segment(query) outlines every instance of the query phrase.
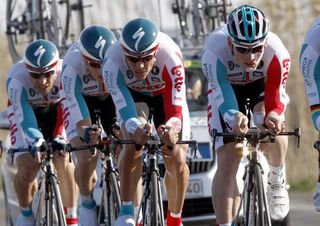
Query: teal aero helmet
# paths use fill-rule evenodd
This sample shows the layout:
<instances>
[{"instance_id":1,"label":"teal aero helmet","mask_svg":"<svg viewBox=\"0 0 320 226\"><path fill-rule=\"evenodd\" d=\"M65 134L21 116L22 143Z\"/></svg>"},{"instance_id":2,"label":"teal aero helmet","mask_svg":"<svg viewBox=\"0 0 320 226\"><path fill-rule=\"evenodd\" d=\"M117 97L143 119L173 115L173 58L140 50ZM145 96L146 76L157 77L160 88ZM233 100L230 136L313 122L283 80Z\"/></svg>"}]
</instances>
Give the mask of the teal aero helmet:
<instances>
[{"instance_id":1,"label":"teal aero helmet","mask_svg":"<svg viewBox=\"0 0 320 226\"><path fill-rule=\"evenodd\" d=\"M242 5L233 10L230 14L228 18L227 26L229 35L233 42L238 44L249 45L254 45L262 41L264 41L269 31L269 23L267 19L262 11L252 6L248 5Z\"/></svg>"},{"instance_id":2,"label":"teal aero helmet","mask_svg":"<svg viewBox=\"0 0 320 226\"><path fill-rule=\"evenodd\" d=\"M144 18L138 18L128 22L124 27L121 34L120 41L123 48L126 54L135 55L147 55L152 53L156 51L158 47L159 43L158 34L159 32L157 26L153 22L148 19Z\"/></svg>"},{"instance_id":3,"label":"teal aero helmet","mask_svg":"<svg viewBox=\"0 0 320 226\"><path fill-rule=\"evenodd\" d=\"M25 50L23 60L26 66L28 71L33 72L37 72L42 73L55 69L59 59L59 53L55 45L55 44L50 41L42 39L38 39L30 43Z\"/></svg>"},{"instance_id":4,"label":"teal aero helmet","mask_svg":"<svg viewBox=\"0 0 320 226\"><path fill-rule=\"evenodd\" d=\"M97 61L102 61L107 50L111 45L117 41L116 37L112 31L105 27L96 25L92 25L84 29L80 34L80 50L82 54L90 59Z\"/></svg>"}]
</instances>

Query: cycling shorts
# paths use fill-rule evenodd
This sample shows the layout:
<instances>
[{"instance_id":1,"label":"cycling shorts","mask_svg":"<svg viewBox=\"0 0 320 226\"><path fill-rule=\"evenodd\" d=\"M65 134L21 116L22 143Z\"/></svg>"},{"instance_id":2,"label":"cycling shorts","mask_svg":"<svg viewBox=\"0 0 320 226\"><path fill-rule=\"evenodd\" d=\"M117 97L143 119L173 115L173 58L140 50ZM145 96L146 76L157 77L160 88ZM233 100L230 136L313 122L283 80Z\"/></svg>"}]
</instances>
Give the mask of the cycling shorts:
<instances>
[{"instance_id":1,"label":"cycling shorts","mask_svg":"<svg viewBox=\"0 0 320 226\"><path fill-rule=\"evenodd\" d=\"M253 111L253 109L256 105L264 100L264 94L265 86L264 77L251 83L244 85L237 85L233 84L231 85L235 94L239 108L239 111L246 115L245 105L248 98L250 100L250 110ZM230 132L230 128L228 128L223 118L214 102L212 93L208 95L209 102L211 106L210 109L212 117L209 121L210 126L208 127L211 129L215 128L220 132ZM228 143L235 141L229 138L224 138L218 137L215 144L216 149L222 145ZM249 121L251 120L249 114Z\"/></svg>"},{"instance_id":2,"label":"cycling shorts","mask_svg":"<svg viewBox=\"0 0 320 226\"><path fill-rule=\"evenodd\" d=\"M142 115L141 111L143 111L148 120L152 119L153 122L156 129L161 125L166 123L166 117L164 107L165 109L163 95L154 96L150 96L144 95L131 89L129 89L137 108L138 115L144 117L144 115ZM180 134L180 139L185 140L191 139L190 138L190 119L189 112L187 104L185 104L182 109L182 126Z\"/></svg>"}]
</instances>

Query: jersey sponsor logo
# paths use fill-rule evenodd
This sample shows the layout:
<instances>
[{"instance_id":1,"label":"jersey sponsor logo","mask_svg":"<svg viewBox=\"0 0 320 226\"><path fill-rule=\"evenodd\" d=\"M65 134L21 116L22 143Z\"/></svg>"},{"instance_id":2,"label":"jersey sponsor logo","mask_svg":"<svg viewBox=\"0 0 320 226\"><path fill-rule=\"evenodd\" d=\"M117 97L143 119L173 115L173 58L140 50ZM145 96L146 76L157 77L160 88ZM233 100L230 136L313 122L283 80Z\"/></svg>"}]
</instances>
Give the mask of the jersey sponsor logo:
<instances>
[{"instance_id":1,"label":"jersey sponsor logo","mask_svg":"<svg viewBox=\"0 0 320 226\"><path fill-rule=\"evenodd\" d=\"M264 75L264 73L260 71L254 71L253 73L253 77L259 78L257 77L263 77Z\"/></svg>"},{"instance_id":2,"label":"jersey sponsor logo","mask_svg":"<svg viewBox=\"0 0 320 226\"><path fill-rule=\"evenodd\" d=\"M286 60L285 58L282 62L282 66L285 70L282 77L283 77L282 82L283 87L287 86L286 85L287 78L289 73L290 61L290 60L288 57Z\"/></svg>"},{"instance_id":3,"label":"jersey sponsor logo","mask_svg":"<svg viewBox=\"0 0 320 226\"><path fill-rule=\"evenodd\" d=\"M37 64L40 68L41 66L40 62L42 57L46 50L44 49L42 45L40 46L39 47L34 53L34 56L37 57Z\"/></svg>"},{"instance_id":4,"label":"jersey sponsor logo","mask_svg":"<svg viewBox=\"0 0 320 226\"><path fill-rule=\"evenodd\" d=\"M155 66L154 66L151 71L152 74L155 75L159 74L160 70L159 67Z\"/></svg>"},{"instance_id":5,"label":"jersey sponsor logo","mask_svg":"<svg viewBox=\"0 0 320 226\"><path fill-rule=\"evenodd\" d=\"M232 70L233 70L235 66L233 62L231 61L229 61L228 64L229 69Z\"/></svg>"},{"instance_id":6,"label":"jersey sponsor logo","mask_svg":"<svg viewBox=\"0 0 320 226\"><path fill-rule=\"evenodd\" d=\"M164 82L162 83L157 84L145 85L131 85L130 87L135 90L138 91L156 91L162 89L164 86L165 88L165 84Z\"/></svg>"},{"instance_id":7,"label":"jersey sponsor logo","mask_svg":"<svg viewBox=\"0 0 320 226\"><path fill-rule=\"evenodd\" d=\"M86 73L83 77L83 81L85 84L89 83L90 79L91 76L87 74Z\"/></svg>"},{"instance_id":8,"label":"jersey sponsor logo","mask_svg":"<svg viewBox=\"0 0 320 226\"><path fill-rule=\"evenodd\" d=\"M309 78L310 72L311 67L313 63L311 59L309 59L306 57L304 57L301 61L301 70L303 74L303 75L305 78Z\"/></svg>"},{"instance_id":9,"label":"jersey sponsor logo","mask_svg":"<svg viewBox=\"0 0 320 226\"><path fill-rule=\"evenodd\" d=\"M67 106L66 108L63 103L63 102L62 100L61 104L63 119L63 121L65 129L67 129L68 128L70 123L69 120L69 116L71 115L69 110Z\"/></svg>"},{"instance_id":10,"label":"jersey sponsor logo","mask_svg":"<svg viewBox=\"0 0 320 226\"><path fill-rule=\"evenodd\" d=\"M153 83L157 83L161 82L161 79L157 77L152 77L150 78Z\"/></svg>"},{"instance_id":11,"label":"jersey sponsor logo","mask_svg":"<svg viewBox=\"0 0 320 226\"><path fill-rule=\"evenodd\" d=\"M132 71L131 70L127 70L127 74L126 72L128 78L131 79L132 79L134 75Z\"/></svg>"},{"instance_id":12,"label":"jersey sponsor logo","mask_svg":"<svg viewBox=\"0 0 320 226\"><path fill-rule=\"evenodd\" d=\"M34 97L36 93L35 89L31 88L29 90L29 95L32 97Z\"/></svg>"},{"instance_id":13,"label":"jersey sponsor logo","mask_svg":"<svg viewBox=\"0 0 320 226\"><path fill-rule=\"evenodd\" d=\"M12 103L16 103L17 101L17 89L10 88L9 92L9 96Z\"/></svg>"},{"instance_id":14,"label":"jersey sponsor logo","mask_svg":"<svg viewBox=\"0 0 320 226\"><path fill-rule=\"evenodd\" d=\"M176 75L178 77L174 79L174 85L173 87L179 92L181 91L181 87L183 84L182 69L183 69L182 65L178 65L176 66L171 69L171 73L172 75Z\"/></svg>"},{"instance_id":15,"label":"jersey sponsor logo","mask_svg":"<svg viewBox=\"0 0 320 226\"><path fill-rule=\"evenodd\" d=\"M52 95L57 95L59 91L59 88L57 86L53 86L52 91L51 90Z\"/></svg>"},{"instance_id":16,"label":"jersey sponsor logo","mask_svg":"<svg viewBox=\"0 0 320 226\"><path fill-rule=\"evenodd\" d=\"M258 69L262 69L264 65L264 61L262 60L261 60L258 65L257 68Z\"/></svg>"},{"instance_id":17,"label":"jersey sponsor logo","mask_svg":"<svg viewBox=\"0 0 320 226\"><path fill-rule=\"evenodd\" d=\"M242 72L238 72L236 73L231 73L227 75L228 80L230 78L234 78L232 79L237 78L239 78L237 77L242 78L243 76L242 77L243 73Z\"/></svg>"},{"instance_id":18,"label":"jersey sponsor logo","mask_svg":"<svg viewBox=\"0 0 320 226\"><path fill-rule=\"evenodd\" d=\"M13 125L13 120L14 114L12 111L8 116L9 123L10 133L10 137L11 143L13 146L16 142L16 133L18 130L17 125L15 122Z\"/></svg>"},{"instance_id":19,"label":"jersey sponsor logo","mask_svg":"<svg viewBox=\"0 0 320 226\"><path fill-rule=\"evenodd\" d=\"M103 50L106 43L106 40L104 39L103 38L101 35L95 44L95 48L98 49L99 49L99 56L102 60L104 58L103 54Z\"/></svg>"},{"instance_id":20,"label":"jersey sponsor logo","mask_svg":"<svg viewBox=\"0 0 320 226\"><path fill-rule=\"evenodd\" d=\"M83 88L84 91L93 90L98 88L98 85L93 85L91 86L90 86Z\"/></svg>"},{"instance_id":21,"label":"jersey sponsor logo","mask_svg":"<svg viewBox=\"0 0 320 226\"><path fill-rule=\"evenodd\" d=\"M132 38L135 39L136 39L135 45L135 49L138 53L139 52L138 47L139 44L141 40L145 34L145 33L142 29L142 27L141 27L133 34Z\"/></svg>"},{"instance_id":22,"label":"jersey sponsor logo","mask_svg":"<svg viewBox=\"0 0 320 226\"><path fill-rule=\"evenodd\" d=\"M104 71L103 75L104 81L108 87L113 87L113 83L112 76L113 78L113 73L112 73L109 71Z\"/></svg>"}]
</instances>

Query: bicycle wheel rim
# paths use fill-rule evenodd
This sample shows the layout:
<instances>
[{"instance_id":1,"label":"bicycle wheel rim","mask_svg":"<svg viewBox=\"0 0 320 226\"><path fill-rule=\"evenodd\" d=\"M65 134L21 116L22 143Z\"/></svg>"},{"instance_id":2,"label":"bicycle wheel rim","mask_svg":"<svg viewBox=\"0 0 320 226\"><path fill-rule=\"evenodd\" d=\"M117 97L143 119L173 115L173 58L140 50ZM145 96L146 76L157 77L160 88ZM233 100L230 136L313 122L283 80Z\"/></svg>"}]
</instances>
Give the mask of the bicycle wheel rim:
<instances>
[{"instance_id":1,"label":"bicycle wheel rim","mask_svg":"<svg viewBox=\"0 0 320 226\"><path fill-rule=\"evenodd\" d=\"M260 226L271 226L271 222L269 216L269 212L267 208L266 196L265 194L263 182L260 165L255 165L255 169L254 167L256 177L257 185L256 184L257 192L257 205L258 209L257 214L257 218L259 225Z\"/></svg>"},{"instance_id":2,"label":"bicycle wheel rim","mask_svg":"<svg viewBox=\"0 0 320 226\"><path fill-rule=\"evenodd\" d=\"M21 21L25 12L27 11L26 1L11 0L7 0L6 11L6 33L8 44L10 54L13 62L17 62L22 59L23 54L27 44L34 40L35 37L33 29L31 29L31 22L27 23L25 20ZM22 26L26 30L20 30ZM23 8L23 11L18 10Z\"/></svg>"},{"instance_id":3,"label":"bicycle wheel rim","mask_svg":"<svg viewBox=\"0 0 320 226\"><path fill-rule=\"evenodd\" d=\"M256 190L254 178L254 172L250 169L249 168L248 177L247 186L245 190L244 205L244 216L245 226L249 226L256 225L256 217L254 213L256 212Z\"/></svg>"},{"instance_id":4,"label":"bicycle wheel rim","mask_svg":"<svg viewBox=\"0 0 320 226\"><path fill-rule=\"evenodd\" d=\"M151 217L151 226L158 226L159 224L159 209L158 207L159 203L159 199L158 191L159 193L158 184L158 178L156 172L152 171L150 174L151 184L150 182L151 190L151 201L150 206L152 207L148 210L152 211L149 213Z\"/></svg>"},{"instance_id":5,"label":"bicycle wheel rim","mask_svg":"<svg viewBox=\"0 0 320 226\"><path fill-rule=\"evenodd\" d=\"M59 187L57 181L55 177L51 177L50 179L50 183L52 191L52 204L54 204L50 207L52 207L52 216L54 211L56 212L57 222L53 225L62 226L67 226L64 212ZM52 223L55 223L53 220ZM55 210L54 208L55 206Z\"/></svg>"},{"instance_id":6,"label":"bicycle wheel rim","mask_svg":"<svg viewBox=\"0 0 320 226\"><path fill-rule=\"evenodd\" d=\"M110 172L109 179L107 179L105 188L106 188L105 192L105 196L104 200L106 200L106 203L104 203L104 207L106 216L107 225L113 225L119 214L121 202L120 196L119 183L117 177L117 176L114 172Z\"/></svg>"}]
</instances>

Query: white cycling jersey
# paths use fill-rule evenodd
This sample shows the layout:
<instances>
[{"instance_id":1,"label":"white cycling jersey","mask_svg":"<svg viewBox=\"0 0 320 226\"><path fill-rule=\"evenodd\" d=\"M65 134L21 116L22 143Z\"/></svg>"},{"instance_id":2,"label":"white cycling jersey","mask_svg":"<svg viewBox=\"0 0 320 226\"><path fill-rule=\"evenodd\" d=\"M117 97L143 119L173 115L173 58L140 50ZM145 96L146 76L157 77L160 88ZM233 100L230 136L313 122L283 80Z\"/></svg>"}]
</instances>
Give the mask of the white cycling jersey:
<instances>
[{"instance_id":1,"label":"white cycling jersey","mask_svg":"<svg viewBox=\"0 0 320 226\"><path fill-rule=\"evenodd\" d=\"M312 115L312 120L315 127L319 132L320 130L320 70L320 39L319 41L320 33L320 18L318 18L306 34L301 50L300 55L300 69L304 78L305 89L307 96Z\"/></svg>"},{"instance_id":2,"label":"white cycling jersey","mask_svg":"<svg viewBox=\"0 0 320 226\"><path fill-rule=\"evenodd\" d=\"M63 99L63 105L64 123L66 130L69 141L70 140L78 135L76 125L76 123L85 118L90 118L90 114L86 103L83 96L93 96L98 98L107 96L108 92L105 85L94 79L93 79L88 70L81 54L79 47L79 42L75 42L72 46L70 46L65 56L63 61L62 82L62 87L61 96Z\"/></svg>"},{"instance_id":3,"label":"white cycling jersey","mask_svg":"<svg viewBox=\"0 0 320 226\"><path fill-rule=\"evenodd\" d=\"M29 74L23 61L19 61L18 63L14 64L8 74L6 87L8 96L8 116L10 124L10 131L11 141L13 148L25 148L39 138L43 138L43 134L39 130L34 112L34 108L45 108L58 103L61 100L59 92L60 82L60 77L62 65L62 60L59 60L57 67L56 77L51 91L46 95L38 92L31 82ZM63 122L61 117L57 122L54 136L63 134Z\"/></svg>"},{"instance_id":4,"label":"white cycling jersey","mask_svg":"<svg viewBox=\"0 0 320 226\"><path fill-rule=\"evenodd\" d=\"M132 96L129 89L149 97L163 95L164 99L164 103L165 123L171 120L184 130L183 134L187 137L190 132L189 113L186 98L185 74L183 61L181 51L177 44L167 35L159 31L159 48L155 56L156 60L154 65L151 71L145 80L137 81L131 69L129 68L122 48L120 42L117 42L110 47L107 51L103 68L103 72L104 80L107 85L116 107L118 117L120 121L125 123L130 119L138 116L138 114Z\"/></svg>"},{"instance_id":5,"label":"white cycling jersey","mask_svg":"<svg viewBox=\"0 0 320 226\"><path fill-rule=\"evenodd\" d=\"M204 44L202 60L202 69L209 82L209 105L216 106L225 121L233 121L233 116L239 111L239 107L237 101L232 85L240 85L245 86L264 77L265 82L264 99L267 114L271 111L276 111L284 120L284 113L286 106L289 102L289 98L285 91L286 81L289 73L290 65L290 57L287 50L276 34L269 32L267 39L267 44L260 62L256 69L252 71L248 71L238 65L228 45L228 34L226 24L213 32L208 36ZM213 123L213 118L209 117L209 125L212 129ZM209 116L212 115L209 111Z\"/></svg>"}]
</instances>

